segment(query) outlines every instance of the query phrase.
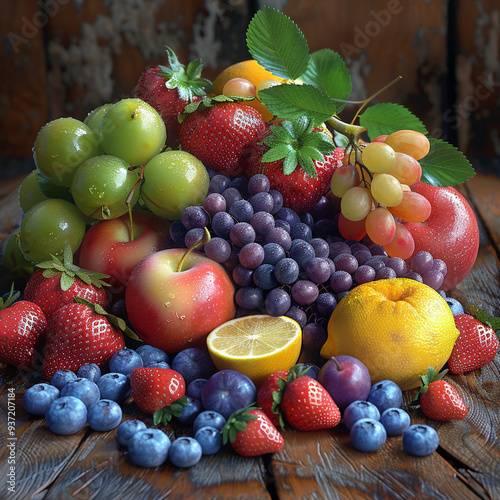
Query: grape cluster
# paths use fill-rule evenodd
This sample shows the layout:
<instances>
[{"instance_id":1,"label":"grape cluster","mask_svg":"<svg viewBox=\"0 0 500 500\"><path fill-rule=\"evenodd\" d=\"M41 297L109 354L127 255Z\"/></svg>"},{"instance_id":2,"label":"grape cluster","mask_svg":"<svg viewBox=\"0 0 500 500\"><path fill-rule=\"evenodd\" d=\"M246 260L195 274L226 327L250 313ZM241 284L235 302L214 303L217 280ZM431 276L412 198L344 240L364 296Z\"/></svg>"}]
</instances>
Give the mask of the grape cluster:
<instances>
[{"instance_id":1,"label":"grape cluster","mask_svg":"<svg viewBox=\"0 0 500 500\"><path fill-rule=\"evenodd\" d=\"M429 140L421 133L409 130L402 130L387 136L380 136L372 142L360 147L358 156L354 151L347 157L352 163L346 164L335 171L331 180L331 189L333 194L341 199L341 213L339 219L339 229L345 238L361 239L365 234L375 243L383 246L389 256L407 259L413 254L415 247L412 235L405 227L405 222L424 222L431 214L431 205L425 197L418 193L411 191L411 185L420 180L422 170L418 160L422 158L428 153L430 146Z\"/></svg>"},{"instance_id":2,"label":"grape cluster","mask_svg":"<svg viewBox=\"0 0 500 500\"><path fill-rule=\"evenodd\" d=\"M271 189L268 177L260 173L248 179L241 177L232 178L211 170L208 194L201 206L190 206L184 209L181 218L171 224L171 236L176 245L190 247L201 239L206 227L212 235L210 241L198 248L210 258L222 264L231 275L237 287L235 298L238 309L237 316L266 313L273 316L286 315L297 321L303 329L303 346L311 352L318 352L327 337L326 324L334 308L350 289L360 284L380 279L402 277L411 278L427 284L436 290L440 287L446 274L446 264L427 252L417 252L410 266L401 257L390 257L382 246L365 239L367 244L354 240L346 240L340 234L334 222L338 209L332 196L323 196L313 210L299 215L292 209L283 207L283 198L279 192Z\"/></svg>"}]
</instances>

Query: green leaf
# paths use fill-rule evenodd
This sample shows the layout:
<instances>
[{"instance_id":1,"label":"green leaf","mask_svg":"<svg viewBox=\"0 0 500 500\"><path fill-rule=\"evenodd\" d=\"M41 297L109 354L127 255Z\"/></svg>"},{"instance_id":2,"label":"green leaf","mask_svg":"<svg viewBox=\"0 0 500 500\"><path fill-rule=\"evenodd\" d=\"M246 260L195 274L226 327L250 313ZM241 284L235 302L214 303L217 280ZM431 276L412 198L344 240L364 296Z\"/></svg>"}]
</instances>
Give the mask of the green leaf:
<instances>
[{"instance_id":1,"label":"green leaf","mask_svg":"<svg viewBox=\"0 0 500 500\"><path fill-rule=\"evenodd\" d=\"M372 105L366 111L360 115L359 119L360 125L366 128L368 135L371 140L380 135L387 135L400 130L413 130L427 135L427 131L421 120L412 113L408 109L401 105L393 103L380 103Z\"/></svg>"},{"instance_id":2,"label":"green leaf","mask_svg":"<svg viewBox=\"0 0 500 500\"><path fill-rule=\"evenodd\" d=\"M280 144L269 149L262 157L261 162L272 162L280 160L286 157L292 150L292 146L285 144Z\"/></svg>"},{"instance_id":3,"label":"green leaf","mask_svg":"<svg viewBox=\"0 0 500 500\"><path fill-rule=\"evenodd\" d=\"M352 84L349 72L341 56L336 52L330 49L321 49L311 54L307 70L300 78L303 82L317 87L324 91L330 98L341 100L336 103L337 107L337 114L346 106L342 101L347 99L352 91Z\"/></svg>"},{"instance_id":4,"label":"green leaf","mask_svg":"<svg viewBox=\"0 0 500 500\"><path fill-rule=\"evenodd\" d=\"M69 276L65 273L61 273L60 283L61 289L61 290L66 291L71 287L74 282L74 277Z\"/></svg>"},{"instance_id":5,"label":"green leaf","mask_svg":"<svg viewBox=\"0 0 500 500\"><path fill-rule=\"evenodd\" d=\"M283 164L283 171L285 175L290 175L296 168L298 164L298 155L297 151L291 151L285 158Z\"/></svg>"},{"instance_id":6,"label":"green leaf","mask_svg":"<svg viewBox=\"0 0 500 500\"><path fill-rule=\"evenodd\" d=\"M71 194L68 188L52 184L49 180L45 178L39 173L37 173L37 178L39 187L42 194L48 198L53 198L62 199L73 203L73 199Z\"/></svg>"},{"instance_id":7,"label":"green leaf","mask_svg":"<svg viewBox=\"0 0 500 500\"><path fill-rule=\"evenodd\" d=\"M303 34L294 21L278 10L265 6L264 5L254 16L250 22L246 36L247 47L253 58L261 65L276 76L294 80L300 77L307 69L309 57L309 47Z\"/></svg>"},{"instance_id":8,"label":"green leaf","mask_svg":"<svg viewBox=\"0 0 500 500\"><path fill-rule=\"evenodd\" d=\"M299 164L301 167L309 176L314 178L317 177L317 174L313 161L310 156L302 152L302 150L297 153L298 159Z\"/></svg>"},{"instance_id":9,"label":"green leaf","mask_svg":"<svg viewBox=\"0 0 500 500\"><path fill-rule=\"evenodd\" d=\"M306 116L316 126L330 119L336 112L336 106L328 95L321 90L311 85L282 84L270 87L259 91L259 97L263 103L271 113L285 120L296 121L302 116Z\"/></svg>"},{"instance_id":10,"label":"green leaf","mask_svg":"<svg viewBox=\"0 0 500 500\"><path fill-rule=\"evenodd\" d=\"M452 145L442 140L434 138L429 138L430 144L430 151L420 162L422 169L422 175L421 180L434 186L453 186L465 182L474 176L475 172L472 166L464 154Z\"/></svg>"}]
</instances>

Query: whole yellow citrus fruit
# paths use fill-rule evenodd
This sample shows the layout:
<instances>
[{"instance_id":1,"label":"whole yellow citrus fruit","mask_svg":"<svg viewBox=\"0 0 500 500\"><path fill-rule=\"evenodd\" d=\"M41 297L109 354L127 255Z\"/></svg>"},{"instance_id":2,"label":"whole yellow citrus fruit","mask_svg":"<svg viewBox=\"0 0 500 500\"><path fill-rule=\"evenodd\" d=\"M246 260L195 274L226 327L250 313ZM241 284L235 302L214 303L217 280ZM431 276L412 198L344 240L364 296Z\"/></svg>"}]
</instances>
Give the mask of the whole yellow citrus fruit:
<instances>
[{"instance_id":1,"label":"whole yellow citrus fruit","mask_svg":"<svg viewBox=\"0 0 500 500\"><path fill-rule=\"evenodd\" d=\"M447 362L459 333L455 325L453 314L445 300L434 290L428 286L411 279L398 278L380 280L359 285L348 293L339 303L331 315L328 326L328 338L321 350L321 355L326 358L342 355L347 355L357 358L367 366L373 383L386 379L391 380L400 386L403 391L420 386L420 376L425 374L429 366L438 370Z\"/></svg>"}]
</instances>

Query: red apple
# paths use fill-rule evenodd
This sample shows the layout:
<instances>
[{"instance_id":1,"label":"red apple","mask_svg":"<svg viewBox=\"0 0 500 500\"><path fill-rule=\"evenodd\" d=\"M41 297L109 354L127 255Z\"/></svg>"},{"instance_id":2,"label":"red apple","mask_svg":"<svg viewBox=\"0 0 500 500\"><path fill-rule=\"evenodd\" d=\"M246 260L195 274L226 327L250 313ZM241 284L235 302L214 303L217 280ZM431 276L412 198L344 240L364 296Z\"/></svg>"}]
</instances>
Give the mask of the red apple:
<instances>
[{"instance_id":1,"label":"red apple","mask_svg":"<svg viewBox=\"0 0 500 500\"><path fill-rule=\"evenodd\" d=\"M130 239L130 227L128 214L112 219L99 221L86 232L79 250L79 265L83 268L110 275L108 281L112 286L111 293L116 294L124 291L133 268L142 260L157 251L162 250L171 246L169 234L170 223L151 212L133 212L134 240Z\"/></svg>"},{"instance_id":2,"label":"red apple","mask_svg":"<svg viewBox=\"0 0 500 500\"><path fill-rule=\"evenodd\" d=\"M185 249L168 249L153 254L145 259L135 267L131 274L126 291L126 304L127 314L133 329L143 341L168 353L176 353L186 348L204 346L206 337L214 328L227 321L234 318L236 311L234 301L235 289L227 273L222 266L199 252L193 251L187 254L179 272L178 266L186 251Z\"/></svg>"},{"instance_id":3,"label":"red apple","mask_svg":"<svg viewBox=\"0 0 500 500\"><path fill-rule=\"evenodd\" d=\"M477 221L474 212L464 197L454 187L437 187L418 181L411 186L412 191L419 193L429 200L432 208L430 216L424 223L405 223L405 227L409 230L415 241L414 255L418 252L424 250L430 252L434 258L443 260L447 266L447 274L441 288L446 291L454 287L464 279L472 268L476 260L479 246L479 233ZM411 262L411 258L407 260Z\"/></svg>"}]
</instances>

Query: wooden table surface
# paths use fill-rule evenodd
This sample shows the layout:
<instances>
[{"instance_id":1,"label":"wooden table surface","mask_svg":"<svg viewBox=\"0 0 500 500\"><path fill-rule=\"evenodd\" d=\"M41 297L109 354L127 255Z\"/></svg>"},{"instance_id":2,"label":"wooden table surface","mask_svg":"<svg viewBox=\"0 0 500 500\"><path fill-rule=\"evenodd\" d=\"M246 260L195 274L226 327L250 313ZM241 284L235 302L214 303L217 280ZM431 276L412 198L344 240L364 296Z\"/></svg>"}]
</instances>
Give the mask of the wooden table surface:
<instances>
[{"instance_id":1,"label":"wooden table surface","mask_svg":"<svg viewBox=\"0 0 500 500\"><path fill-rule=\"evenodd\" d=\"M12 367L0 367L0 499L180 499L185 498L216 499L355 499L359 498L396 499L500 499L500 354L494 361L482 369L463 375L447 375L447 379L459 390L469 410L468 416L462 421L442 423L429 420L418 410L410 410L412 423L424 423L436 428L440 439L439 449L430 456L418 458L409 456L403 449L401 436L389 438L382 448L373 453L359 453L351 446L346 428L341 424L332 430L317 432L298 432L288 427L284 433L285 447L281 453L255 458L244 458L227 449L214 456L205 457L193 468L182 470L167 464L154 470L136 467L119 448L115 439L115 432L94 432L87 427L72 436L56 436L49 431L43 419L31 417L23 409L22 396L27 387L40 379L27 377ZM472 303L498 316L500 312L499 258L500 254L500 177L478 173L473 179L458 188L473 206L479 222L481 241L477 262L467 278L449 293L465 304ZM3 240L19 219L15 191L22 176L0 183L0 236ZM142 418L151 426L151 419L144 417L132 401L124 405L124 418ZM15 441L7 441L8 416L14 417ZM8 491L9 472L14 466L15 494ZM171 438L189 431L170 426L166 431ZM1 280L4 292L10 277L3 271ZM416 390L405 392L405 405L414 397Z\"/></svg>"}]
</instances>

